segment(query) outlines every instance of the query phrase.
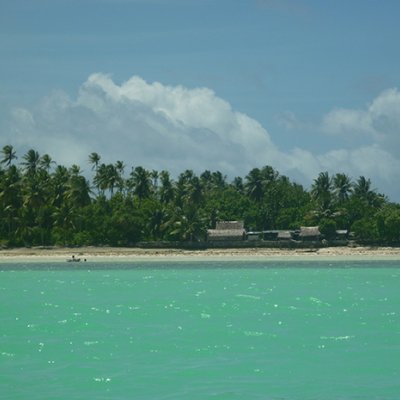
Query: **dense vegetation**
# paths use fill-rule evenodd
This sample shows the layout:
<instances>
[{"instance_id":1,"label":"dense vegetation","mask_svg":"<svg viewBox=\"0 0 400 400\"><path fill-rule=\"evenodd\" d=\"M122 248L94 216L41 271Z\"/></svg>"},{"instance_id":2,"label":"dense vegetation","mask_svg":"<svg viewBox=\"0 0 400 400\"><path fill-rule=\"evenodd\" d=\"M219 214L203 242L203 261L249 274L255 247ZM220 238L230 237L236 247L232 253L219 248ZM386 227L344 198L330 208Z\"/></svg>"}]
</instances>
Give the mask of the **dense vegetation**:
<instances>
[{"instance_id":1,"label":"dense vegetation","mask_svg":"<svg viewBox=\"0 0 400 400\"><path fill-rule=\"evenodd\" d=\"M92 173L92 184L83 174L79 166L75 165L69 168L56 164L47 153L41 156L32 148L18 160L14 149L10 144L2 148L0 159L0 245L5 246L65 245L132 245L140 241L166 240L173 241L204 240L207 228L214 228L216 220L244 220L247 230L295 229L301 226L319 225L322 232L329 238L338 229L350 229L359 239L386 242L398 242L400 235L400 205L391 203L382 195L373 190L369 179L361 176L354 182L342 172L332 176L323 171L314 181L310 192L268 166L252 169L245 178L237 177L231 182L220 172L205 171L198 176L191 170L184 171L174 181L168 171L149 171L140 166L133 168L126 178L124 162L118 161L113 164L103 164L97 152L87 156Z\"/></svg>"}]
</instances>

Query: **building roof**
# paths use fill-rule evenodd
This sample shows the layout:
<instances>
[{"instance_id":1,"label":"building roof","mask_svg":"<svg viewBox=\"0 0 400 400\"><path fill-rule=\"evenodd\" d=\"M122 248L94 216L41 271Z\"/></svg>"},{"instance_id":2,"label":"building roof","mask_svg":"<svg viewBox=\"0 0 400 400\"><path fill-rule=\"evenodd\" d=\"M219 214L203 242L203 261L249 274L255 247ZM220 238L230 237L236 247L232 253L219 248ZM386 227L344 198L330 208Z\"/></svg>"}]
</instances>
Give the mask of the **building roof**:
<instances>
[{"instance_id":1,"label":"building roof","mask_svg":"<svg viewBox=\"0 0 400 400\"><path fill-rule=\"evenodd\" d=\"M243 230L244 228L244 222L242 221L217 221L216 224L216 230Z\"/></svg>"},{"instance_id":2,"label":"building roof","mask_svg":"<svg viewBox=\"0 0 400 400\"><path fill-rule=\"evenodd\" d=\"M278 231L278 239L291 239L292 237L292 235L290 231Z\"/></svg>"},{"instance_id":3,"label":"building roof","mask_svg":"<svg viewBox=\"0 0 400 400\"><path fill-rule=\"evenodd\" d=\"M321 234L318 226L313 226L315 227L301 227L299 236L302 237L313 237L320 236Z\"/></svg>"},{"instance_id":4,"label":"building roof","mask_svg":"<svg viewBox=\"0 0 400 400\"><path fill-rule=\"evenodd\" d=\"M207 231L209 237L242 237L245 232L244 229L210 229Z\"/></svg>"}]
</instances>

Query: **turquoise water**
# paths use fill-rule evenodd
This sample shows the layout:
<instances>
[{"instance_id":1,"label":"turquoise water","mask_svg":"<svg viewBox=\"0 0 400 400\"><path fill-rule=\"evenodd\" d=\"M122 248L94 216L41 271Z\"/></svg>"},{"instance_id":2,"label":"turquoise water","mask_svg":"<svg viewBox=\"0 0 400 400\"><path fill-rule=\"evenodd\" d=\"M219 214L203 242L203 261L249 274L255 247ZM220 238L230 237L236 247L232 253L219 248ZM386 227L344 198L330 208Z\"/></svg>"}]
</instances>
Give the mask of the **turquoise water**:
<instances>
[{"instance_id":1,"label":"turquoise water","mask_svg":"<svg viewBox=\"0 0 400 400\"><path fill-rule=\"evenodd\" d=\"M69 269L62 263L0 264L0 399L192 399L400 399L400 273L400 262L298 262L274 263L230 262L163 262L94 264L88 263Z\"/></svg>"}]
</instances>

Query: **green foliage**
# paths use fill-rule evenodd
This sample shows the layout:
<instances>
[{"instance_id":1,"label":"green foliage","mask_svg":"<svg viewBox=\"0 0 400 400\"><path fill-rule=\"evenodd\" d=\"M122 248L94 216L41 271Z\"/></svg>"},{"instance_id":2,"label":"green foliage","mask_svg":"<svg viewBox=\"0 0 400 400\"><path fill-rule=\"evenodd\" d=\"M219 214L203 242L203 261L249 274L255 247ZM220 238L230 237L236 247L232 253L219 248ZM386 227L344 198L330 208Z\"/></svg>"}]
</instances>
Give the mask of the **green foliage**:
<instances>
[{"instance_id":1,"label":"green foliage","mask_svg":"<svg viewBox=\"0 0 400 400\"><path fill-rule=\"evenodd\" d=\"M368 217L363 217L353 223L351 229L357 239L362 240L371 241L375 241L379 239L376 220Z\"/></svg>"},{"instance_id":2,"label":"green foliage","mask_svg":"<svg viewBox=\"0 0 400 400\"><path fill-rule=\"evenodd\" d=\"M141 241L161 241L169 240L192 241L205 240L207 228L214 228L217 220L243 220L247 230L296 229L304 225L318 225L327 238L332 238L336 229L353 229L359 239L399 242L400 216L399 205L387 203L386 198L373 190L369 179L361 176L353 183L347 175L340 173L331 176L326 172L319 174L309 192L269 166L254 168L244 177L235 177L230 183L220 171L205 171L198 176L193 170L185 170L174 180L168 171L147 170L141 166L133 167L127 178L124 174L125 166L121 160L111 164L100 163L101 156L94 152L87 157L92 175L90 180L82 172L80 166L74 165L69 168L56 164L48 154L42 155L32 148L19 159L14 148L10 144L2 148L0 159L0 246L72 245L76 246L97 245L129 246Z\"/></svg>"},{"instance_id":3,"label":"green foliage","mask_svg":"<svg viewBox=\"0 0 400 400\"><path fill-rule=\"evenodd\" d=\"M377 223L377 227L379 238L383 241L396 243L400 243L400 206L393 204L388 204L381 210L377 213L376 217Z\"/></svg>"},{"instance_id":4,"label":"green foliage","mask_svg":"<svg viewBox=\"0 0 400 400\"><path fill-rule=\"evenodd\" d=\"M332 219L328 218L324 218L320 220L319 227L321 234L323 234L326 239L331 240L335 239L336 235L336 231L337 227L336 222Z\"/></svg>"}]
</instances>

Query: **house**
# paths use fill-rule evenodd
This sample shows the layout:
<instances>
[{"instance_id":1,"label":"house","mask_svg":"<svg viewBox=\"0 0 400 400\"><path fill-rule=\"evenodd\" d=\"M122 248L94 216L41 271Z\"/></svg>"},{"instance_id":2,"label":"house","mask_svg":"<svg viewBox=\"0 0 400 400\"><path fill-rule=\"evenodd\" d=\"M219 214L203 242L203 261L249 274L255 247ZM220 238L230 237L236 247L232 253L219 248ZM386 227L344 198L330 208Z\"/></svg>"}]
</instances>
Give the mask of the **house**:
<instances>
[{"instance_id":1,"label":"house","mask_svg":"<svg viewBox=\"0 0 400 400\"><path fill-rule=\"evenodd\" d=\"M220 242L227 241L225 242L237 241L241 241L245 239L245 232L244 225L243 221L217 221L215 229L208 229L207 233L208 241L213 242Z\"/></svg>"},{"instance_id":2,"label":"house","mask_svg":"<svg viewBox=\"0 0 400 400\"><path fill-rule=\"evenodd\" d=\"M279 241L290 240L292 239L292 232L287 230L279 230L278 233L277 238Z\"/></svg>"},{"instance_id":3,"label":"house","mask_svg":"<svg viewBox=\"0 0 400 400\"><path fill-rule=\"evenodd\" d=\"M299 239L305 241L316 241L320 240L321 236L318 225L313 227L302 227L300 228Z\"/></svg>"},{"instance_id":4,"label":"house","mask_svg":"<svg viewBox=\"0 0 400 400\"><path fill-rule=\"evenodd\" d=\"M246 239L249 241L256 241L260 240L261 237L262 239L263 232L253 231L248 231L250 232L246 232Z\"/></svg>"},{"instance_id":5,"label":"house","mask_svg":"<svg viewBox=\"0 0 400 400\"><path fill-rule=\"evenodd\" d=\"M276 241L278 238L279 231L275 230L265 230L267 231L263 231L263 239L267 241Z\"/></svg>"},{"instance_id":6,"label":"house","mask_svg":"<svg viewBox=\"0 0 400 400\"><path fill-rule=\"evenodd\" d=\"M349 236L349 234L348 230L344 230L346 229L342 230L336 230L336 239L339 240L347 240Z\"/></svg>"}]
</instances>

